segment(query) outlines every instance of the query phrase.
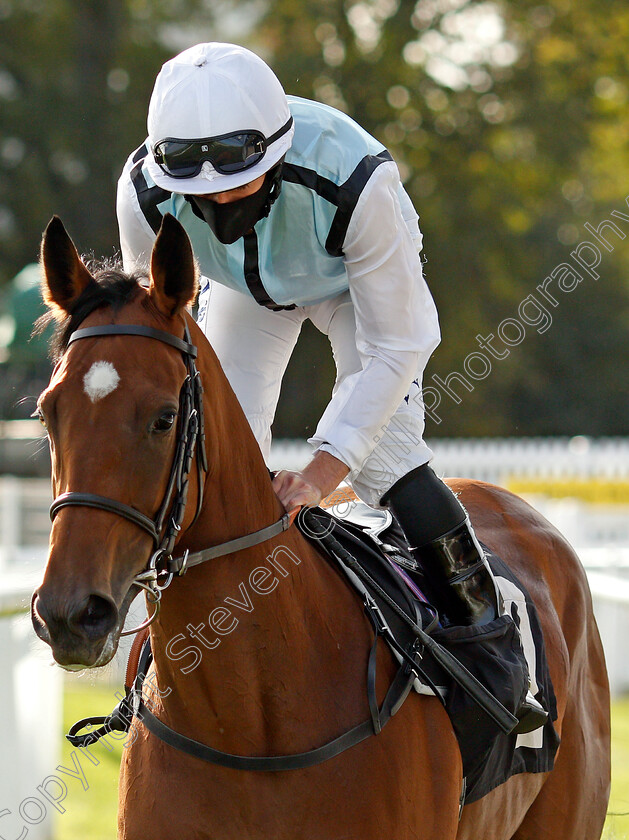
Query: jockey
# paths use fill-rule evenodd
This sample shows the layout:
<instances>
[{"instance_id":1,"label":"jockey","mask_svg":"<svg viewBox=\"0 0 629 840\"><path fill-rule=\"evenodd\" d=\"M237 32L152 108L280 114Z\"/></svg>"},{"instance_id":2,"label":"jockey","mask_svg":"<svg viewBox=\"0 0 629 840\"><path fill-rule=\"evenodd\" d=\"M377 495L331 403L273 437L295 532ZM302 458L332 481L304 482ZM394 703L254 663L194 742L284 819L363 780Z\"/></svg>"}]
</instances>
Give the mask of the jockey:
<instances>
[{"instance_id":1,"label":"jockey","mask_svg":"<svg viewBox=\"0 0 629 840\"><path fill-rule=\"evenodd\" d=\"M280 471L272 482L285 508L318 503L345 479L368 505L391 508L425 573L427 596L439 610L444 624L486 624L499 616L499 594L464 508L428 464L433 455L423 439L422 373L440 338L437 311L423 275L419 253L422 244L417 215L401 183L398 169L387 149L346 115L326 105L286 94L276 76L259 57L238 45L207 43L192 47L164 64L157 78L149 106L147 141L128 158L119 182L117 208L125 270L146 268L163 214L172 213L187 230L202 274L198 321L213 346L266 458L270 449L272 423L285 370L304 320L309 319L330 341L338 373L331 398L311 440L315 454L302 472ZM543 724L546 714L529 693L516 731L528 731Z\"/></svg>"}]
</instances>

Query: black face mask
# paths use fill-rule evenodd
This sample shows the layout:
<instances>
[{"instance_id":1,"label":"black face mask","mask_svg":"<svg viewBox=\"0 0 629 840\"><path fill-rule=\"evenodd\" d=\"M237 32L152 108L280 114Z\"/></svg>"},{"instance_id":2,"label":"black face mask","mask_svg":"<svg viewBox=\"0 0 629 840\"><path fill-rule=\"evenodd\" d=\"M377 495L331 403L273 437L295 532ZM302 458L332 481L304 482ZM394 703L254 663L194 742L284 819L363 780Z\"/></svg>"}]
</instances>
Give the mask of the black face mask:
<instances>
[{"instance_id":1,"label":"black face mask","mask_svg":"<svg viewBox=\"0 0 629 840\"><path fill-rule=\"evenodd\" d=\"M193 195L185 196L196 215L207 223L219 241L224 244L232 244L251 230L258 221L268 215L272 204L279 194L280 186L281 164L268 173L262 186L257 192L233 202L222 204L217 203L209 199Z\"/></svg>"}]
</instances>

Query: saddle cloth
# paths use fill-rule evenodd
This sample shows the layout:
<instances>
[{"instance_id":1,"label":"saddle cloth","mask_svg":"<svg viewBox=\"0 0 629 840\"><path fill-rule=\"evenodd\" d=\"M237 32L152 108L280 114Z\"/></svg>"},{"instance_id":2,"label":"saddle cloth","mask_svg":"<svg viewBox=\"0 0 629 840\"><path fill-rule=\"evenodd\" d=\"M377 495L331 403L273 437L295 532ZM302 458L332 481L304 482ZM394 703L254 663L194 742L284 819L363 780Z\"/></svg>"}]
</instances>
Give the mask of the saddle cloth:
<instances>
[{"instance_id":1,"label":"saddle cloth","mask_svg":"<svg viewBox=\"0 0 629 840\"><path fill-rule=\"evenodd\" d=\"M547 664L541 627L535 606L523 585L501 559L485 546L486 556L504 600L504 614L496 621L480 627L442 627L435 622L436 613L409 579L407 572L416 570L417 565L400 527L388 510L376 510L359 501L350 488L343 488L323 501L320 509L311 509L314 514L352 556L404 611L421 622L424 630L453 654L512 712L518 705L518 681L527 681L525 657L531 691L550 714L544 727L524 735L504 734L429 655L421 658L422 680L416 679L413 686L420 693L437 694L446 707L458 740L463 762L465 803L476 801L514 775L525 772L542 773L552 770L559 741L552 722L557 719L556 701ZM371 591L398 643L408 651L417 650L416 639L408 625L376 592ZM350 582L363 598L370 585L348 576ZM308 531L298 519L298 524L305 536L312 538ZM392 647L392 654L400 661L400 654ZM513 698L510 693L511 683L515 685Z\"/></svg>"}]
</instances>

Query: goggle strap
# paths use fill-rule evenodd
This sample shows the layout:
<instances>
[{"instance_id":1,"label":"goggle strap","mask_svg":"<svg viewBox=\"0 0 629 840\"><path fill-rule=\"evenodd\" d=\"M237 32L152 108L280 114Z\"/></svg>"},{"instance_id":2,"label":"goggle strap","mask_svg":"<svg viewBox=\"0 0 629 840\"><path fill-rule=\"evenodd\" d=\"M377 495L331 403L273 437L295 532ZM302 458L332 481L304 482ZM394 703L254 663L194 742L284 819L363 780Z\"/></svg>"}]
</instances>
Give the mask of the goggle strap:
<instances>
[{"instance_id":1,"label":"goggle strap","mask_svg":"<svg viewBox=\"0 0 629 840\"><path fill-rule=\"evenodd\" d=\"M293 123L293 119L292 114L286 123L276 132L266 139L267 148L274 142L282 136L289 131Z\"/></svg>"}]
</instances>

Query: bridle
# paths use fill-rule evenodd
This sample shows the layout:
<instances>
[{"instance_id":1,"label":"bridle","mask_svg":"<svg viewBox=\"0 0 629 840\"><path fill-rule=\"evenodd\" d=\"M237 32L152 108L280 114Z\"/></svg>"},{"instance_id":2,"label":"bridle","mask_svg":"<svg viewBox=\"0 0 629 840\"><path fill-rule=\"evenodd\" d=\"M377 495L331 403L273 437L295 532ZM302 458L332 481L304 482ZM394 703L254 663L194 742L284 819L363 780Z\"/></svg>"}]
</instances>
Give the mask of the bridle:
<instances>
[{"instance_id":1,"label":"bridle","mask_svg":"<svg viewBox=\"0 0 629 840\"><path fill-rule=\"evenodd\" d=\"M53 502L50 508L51 521L66 506L86 506L114 513L132 522L150 535L154 543L154 549L146 569L135 577L133 583L147 592L148 598L155 606L152 615L134 630L125 631L120 635L129 635L139 631L154 621L159 611L162 591L172 582L173 573L162 566L170 558L184 517L189 485L189 474L196 451L198 483L196 521L201 510L203 499L204 474L207 470L203 417L202 386L196 364L197 348L191 344L188 325L185 324L184 340L169 333L146 326L113 324L79 329L70 335L67 346L80 339L118 335L132 335L154 339L178 349L182 353L187 370L187 375L180 390L176 449L164 497L157 513L153 519L135 508L114 499L96 494L72 491L61 494Z\"/></svg>"},{"instance_id":2,"label":"bridle","mask_svg":"<svg viewBox=\"0 0 629 840\"><path fill-rule=\"evenodd\" d=\"M70 491L60 495L51 503L50 516L52 521L62 508L70 506L91 507L119 515L146 531L153 538L154 548L146 569L134 577L132 584L145 590L149 601L154 605L153 613L136 628L122 632L121 636L132 635L149 626L159 614L162 593L171 583L175 575L181 576L192 566L257 544L287 529L291 525L297 511L286 514L276 523L253 533L190 555L188 551L178 558L172 556L185 514L189 484L189 476L196 454L197 472L197 503L195 515L190 527L196 522L202 509L204 481L208 466L205 442L202 382L196 366L197 348L191 343L188 324L184 322L184 340L164 331L141 325L115 324L78 329L70 335L66 346L81 339L119 335L139 336L157 340L182 352L187 374L180 390L176 448L163 500L154 518L123 502L93 493Z\"/></svg>"}]
</instances>

